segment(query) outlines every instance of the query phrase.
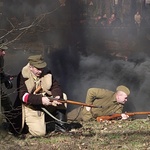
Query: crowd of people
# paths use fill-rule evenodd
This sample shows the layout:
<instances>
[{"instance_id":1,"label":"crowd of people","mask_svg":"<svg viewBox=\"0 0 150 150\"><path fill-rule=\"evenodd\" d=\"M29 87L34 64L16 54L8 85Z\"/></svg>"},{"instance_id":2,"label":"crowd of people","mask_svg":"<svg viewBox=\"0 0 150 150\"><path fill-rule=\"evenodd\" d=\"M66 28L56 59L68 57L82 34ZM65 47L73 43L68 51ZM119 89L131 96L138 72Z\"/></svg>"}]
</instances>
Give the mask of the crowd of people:
<instances>
[{"instance_id":1,"label":"crowd of people","mask_svg":"<svg viewBox=\"0 0 150 150\"><path fill-rule=\"evenodd\" d=\"M91 26L102 27L135 27L133 26L138 27L140 27L142 23L143 26L145 26L149 24L143 19L139 11L137 11L133 17L132 19L128 19L128 22L125 18L124 20L119 18L116 14L117 13L112 13L109 18L108 15L105 13L101 15L99 14L95 15L97 16L92 17L88 17L80 20L81 25L82 24L85 23Z\"/></svg>"},{"instance_id":2,"label":"crowd of people","mask_svg":"<svg viewBox=\"0 0 150 150\"><path fill-rule=\"evenodd\" d=\"M54 128L53 132L63 132L61 133L69 132L72 128L69 121L76 121L78 122L94 120L99 116L106 115L111 115L115 113L122 113L122 119L126 119L130 116L125 115L122 111L125 104L130 93L130 90L126 86L122 85L118 86L115 91L110 91L106 89L96 88L88 88L85 104L89 104L89 106L84 107L82 106L71 111L67 113L67 106L65 102L67 99L67 93L63 93L63 90L60 85L51 72L48 68L47 64L42 55L33 55L28 57L28 62L22 69L18 75L17 80L17 94L15 102L12 104L7 94L3 92L3 87L1 86L1 102L4 109L4 114L7 122L9 126L9 131L15 135L25 134L28 133L35 137L43 136L47 134L48 130L46 122L50 121L54 121L54 127L50 126L50 128ZM2 42L0 49L0 61L1 63L0 68L1 85L5 84L6 86L5 76L8 76L4 72L4 55L7 48ZM90 105L99 106L95 108L90 107ZM60 99L64 101L64 102L57 101ZM13 79L9 76L10 81Z\"/></svg>"}]
</instances>

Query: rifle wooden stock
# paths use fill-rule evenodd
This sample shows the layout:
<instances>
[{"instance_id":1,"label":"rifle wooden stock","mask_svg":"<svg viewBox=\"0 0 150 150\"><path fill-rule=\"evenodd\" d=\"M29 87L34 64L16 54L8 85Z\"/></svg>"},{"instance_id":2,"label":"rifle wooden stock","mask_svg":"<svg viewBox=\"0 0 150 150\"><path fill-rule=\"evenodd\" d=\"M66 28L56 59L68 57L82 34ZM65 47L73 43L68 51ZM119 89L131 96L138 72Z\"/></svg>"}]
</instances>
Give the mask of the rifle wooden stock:
<instances>
[{"instance_id":1,"label":"rifle wooden stock","mask_svg":"<svg viewBox=\"0 0 150 150\"><path fill-rule=\"evenodd\" d=\"M70 100L57 99L48 97L49 98L51 102L55 100L56 100L61 103L65 103L77 105L89 107L96 108L102 108L102 106L96 106L84 103Z\"/></svg>"},{"instance_id":2,"label":"rifle wooden stock","mask_svg":"<svg viewBox=\"0 0 150 150\"><path fill-rule=\"evenodd\" d=\"M100 116L95 119L99 122L106 120L111 120L115 119L122 116L120 115L122 114L117 113L119 114L116 113L116 114L105 116ZM127 115L129 116L140 115L146 115L150 114L150 112L132 112L130 113L122 113Z\"/></svg>"}]
</instances>

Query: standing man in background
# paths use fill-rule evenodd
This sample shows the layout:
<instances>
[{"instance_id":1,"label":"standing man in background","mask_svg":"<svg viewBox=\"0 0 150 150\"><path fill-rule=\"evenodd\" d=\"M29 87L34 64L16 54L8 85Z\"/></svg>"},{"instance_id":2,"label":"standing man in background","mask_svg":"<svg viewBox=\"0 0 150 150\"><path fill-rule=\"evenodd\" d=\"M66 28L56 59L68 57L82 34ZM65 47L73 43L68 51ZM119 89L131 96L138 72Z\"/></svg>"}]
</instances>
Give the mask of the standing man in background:
<instances>
[{"instance_id":1,"label":"standing man in background","mask_svg":"<svg viewBox=\"0 0 150 150\"><path fill-rule=\"evenodd\" d=\"M139 12L138 10L134 16L134 20L137 32L137 35L139 35L141 26L142 18Z\"/></svg>"},{"instance_id":2,"label":"standing man in background","mask_svg":"<svg viewBox=\"0 0 150 150\"><path fill-rule=\"evenodd\" d=\"M6 85L4 86L8 89L12 88L12 84L11 80L14 78L12 78L8 75L5 74L4 69L4 62L5 50L9 49L8 48L5 44L6 43L2 42L0 44L0 104L1 102L0 109L0 113L2 113L1 105L3 108L5 117L6 117L7 122L9 122L10 117L9 119L10 114L9 116L11 109L12 111L12 101L11 103L10 99L5 91L4 92L3 86Z\"/></svg>"}]
</instances>

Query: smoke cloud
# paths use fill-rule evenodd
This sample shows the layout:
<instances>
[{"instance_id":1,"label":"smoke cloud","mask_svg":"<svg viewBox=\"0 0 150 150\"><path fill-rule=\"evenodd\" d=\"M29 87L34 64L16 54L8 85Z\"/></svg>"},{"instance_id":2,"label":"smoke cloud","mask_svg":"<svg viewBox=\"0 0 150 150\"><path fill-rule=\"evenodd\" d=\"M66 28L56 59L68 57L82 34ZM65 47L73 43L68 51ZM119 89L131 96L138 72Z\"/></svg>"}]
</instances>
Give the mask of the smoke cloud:
<instances>
[{"instance_id":1,"label":"smoke cloud","mask_svg":"<svg viewBox=\"0 0 150 150\"><path fill-rule=\"evenodd\" d=\"M125 111L148 111L150 107L150 94L149 90L150 80L150 67L149 38L150 36L148 28L141 28L138 34L135 26L119 28L101 28L93 26L93 20L86 18L80 18L74 15L79 14L86 9L79 8L75 0L67 3L65 7L62 7L50 15L50 19L46 20L53 28L46 32L37 33L35 39L37 43L42 42L44 46L44 56L55 78L59 81L64 92L68 95L68 99L85 102L86 94L88 88L95 87L108 89L114 91L118 85L124 85L130 88L131 94L128 99L128 101L125 105ZM5 58L5 71L10 74L16 74L20 72L22 68L27 62L28 55L36 54L36 51L20 50L15 50L12 52L8 52ZM30 2L21 4L20 5L26 14L31 19L40 14L54 10L61 5L56 1L52 1L51 5L47 5L39 1L36 5ZM14 81L14 88L8 92L13 102L16 96L15 89L15 79ZM69 19L73 20L72 24L67 24ZM67 109L71 109L76 106L69 105ZM15 9L15 7L11 6L11 11L19 10ZM60 24L65 26L58 28ZM76 4L74 8L73 4ZM71 14L70 16L65 14ZM79 22L82 21L82 24Z\"/></svg>"},{"instance_id":2,"label":"smoke cloud","mask_svg":"<svg viewBox=\"0 0 150 150\"><path fill-rule=\"evenodd\" d=\"M67 94L70 99L84 102L86 97L86 93L89 88L94 87L101 88L105 88L114 91L118 85L124 85L128 87L131 91L131 95L129 96L127 104L125 106L125 111L131 111L135 110L140 111L148 110L150 101L149 98L150 95L148 86L150 83L149 75L150 73L150 57L143 53L139 54L139 56L135 55L130 58L131 60L127 61L119 59L111 59L98 55L93 54L89 55L83 55L80 53L76 52L76 57L73 52L68 53L66 50L61 50L53 53L49 58L53 65L51 67L52 71L59 80L64 90Z\"/></svg>"}]
</instances>

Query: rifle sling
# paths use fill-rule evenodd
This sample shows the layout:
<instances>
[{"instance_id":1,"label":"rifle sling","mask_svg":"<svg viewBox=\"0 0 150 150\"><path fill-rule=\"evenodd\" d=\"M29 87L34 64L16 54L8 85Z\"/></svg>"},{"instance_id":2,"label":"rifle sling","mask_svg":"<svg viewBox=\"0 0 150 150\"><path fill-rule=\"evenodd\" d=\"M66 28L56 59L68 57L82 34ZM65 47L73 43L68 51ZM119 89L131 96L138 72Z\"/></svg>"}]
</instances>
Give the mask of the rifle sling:
<instances>
[{"instance_id":1,"label":"rifle sling","mask_svg":"<svg viewBox=\"0 0 150 150\"><path fill-rule=\"evenodd\" d=\"M40 108L44 111L44 112L55 120L62 123L68 123L63 121L62 121L54 116L48 111L43 107Z\"/></svg>"}]
</instances>

